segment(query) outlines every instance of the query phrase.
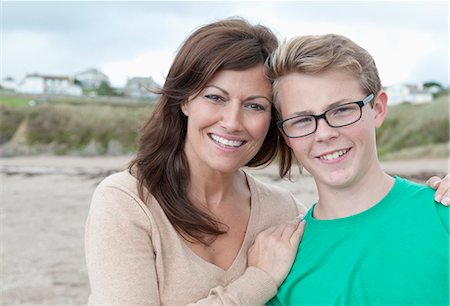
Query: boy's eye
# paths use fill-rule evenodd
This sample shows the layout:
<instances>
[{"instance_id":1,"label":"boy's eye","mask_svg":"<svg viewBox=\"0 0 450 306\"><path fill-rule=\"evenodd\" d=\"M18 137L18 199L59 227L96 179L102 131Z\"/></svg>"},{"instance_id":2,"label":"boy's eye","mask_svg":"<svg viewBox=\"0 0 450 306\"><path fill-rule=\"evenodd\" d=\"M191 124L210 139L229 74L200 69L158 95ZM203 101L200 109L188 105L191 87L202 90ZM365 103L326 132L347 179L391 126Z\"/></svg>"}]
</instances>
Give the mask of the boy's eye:
<instances>
[{"instance_id":1,"label":"boy's eye","mask_svg":"<svg viewBox=\"0 0 450 306\"><path fill-rule=\"evenodd\" d=\"M314 117L308 116L298 116L300 117L292 118L294 119L288 121L290 126L296 126L298 127L303 126L307 126L312 124L313 122L314 124Z\"/></svg>"},{"instance_id":2,"label":"boy's eye","mask_svg":"<svg viewBox=\"0 0 450 306\"><path fill-rule=\"evenodd\" d=\"M348 106L341 106L343 107L339 107L333 110L334 113L345 113L350 111L354 109L353 108Z\"/></svg>"}]
</instances>

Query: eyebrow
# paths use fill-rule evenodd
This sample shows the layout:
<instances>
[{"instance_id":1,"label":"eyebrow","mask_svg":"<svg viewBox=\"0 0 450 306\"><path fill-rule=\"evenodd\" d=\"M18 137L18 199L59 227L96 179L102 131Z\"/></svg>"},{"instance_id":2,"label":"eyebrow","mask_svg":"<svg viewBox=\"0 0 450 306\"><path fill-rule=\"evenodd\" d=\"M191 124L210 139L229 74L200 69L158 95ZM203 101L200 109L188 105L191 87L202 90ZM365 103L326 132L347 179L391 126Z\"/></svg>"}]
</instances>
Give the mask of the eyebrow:
<instances>
[{"instance_id":1,"label":"eyebrow","mask_svg":"<svg viewBox=\"0 0 450 306\"><path fill-rule=\"evenodd\" d=\"M270 103L272 103L272 101L268 98L265 96L261 95L257 95L255 96L250 96L245 99L245 101L254 100L261 98L265 99ZM226 90L215 85L213 85L211 84L204 87L204 89L209 88L207 87L212 87L217 89L224 93L225 95L229 96L229 94Z\"/></svg>"},{"instance_id":2,"label":"eyebrow","mask_svg":"<svg viewBox=\"0 0 450 306\"><path fill-rule=\"evenodd\" d=\"M223 92L224 94L229 95L229 93L225 90L215 85L207 85L203 88L205 89L209 87L213 87Z\"/></svg>"},{"instance_id":3,"label":"eyebrow","mask_svg":"<svg viewBox=\"0 0 450 306\"><path fill-rule=\"evenodd\" d=\"M335 107L339 106L343 104L356 102L358 101L351 101L348 99L341 99L341 100L334 102L329 105L328 106L325 111L322 112L322 113L327 111ZM314 112L310 111L299 111L301 112L296 112L289 116L290 117L301 115L314 115Z\"/></svg>"}]
</instances>

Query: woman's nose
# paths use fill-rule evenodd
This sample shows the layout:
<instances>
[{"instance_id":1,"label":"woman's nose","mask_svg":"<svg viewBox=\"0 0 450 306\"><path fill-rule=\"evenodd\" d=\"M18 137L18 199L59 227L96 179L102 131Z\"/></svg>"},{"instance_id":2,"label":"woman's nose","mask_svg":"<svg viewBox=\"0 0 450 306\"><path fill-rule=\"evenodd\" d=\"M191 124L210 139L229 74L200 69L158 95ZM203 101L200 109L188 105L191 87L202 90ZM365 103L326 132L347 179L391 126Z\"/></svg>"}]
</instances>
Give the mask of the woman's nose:
<instances>
[{"instance_id":1,"label":"woman's nose","mask_svg":"<svg viewBox=\"0 0 450 306\"><path fill-rule=\"evenodd\" d=\"M241 129L242 127L242 116L241 112L242 112L240 104L241 103L231 102L228 105L221 110L222 112L221 116L222 116L220 124L226 130L230 132L237 131Z\"/></svg>"}]
</instances>

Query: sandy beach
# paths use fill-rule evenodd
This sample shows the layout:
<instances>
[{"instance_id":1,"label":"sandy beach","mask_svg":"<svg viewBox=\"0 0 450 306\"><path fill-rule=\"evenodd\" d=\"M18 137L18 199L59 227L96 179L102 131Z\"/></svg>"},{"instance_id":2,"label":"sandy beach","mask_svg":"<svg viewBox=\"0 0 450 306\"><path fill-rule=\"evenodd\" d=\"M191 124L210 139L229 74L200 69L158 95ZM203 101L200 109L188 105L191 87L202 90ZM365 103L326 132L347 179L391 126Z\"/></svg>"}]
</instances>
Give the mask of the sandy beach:
<instances>
[{"instance_id":1,"label":"sandy beach","mask_svg":"<svg viewBox=\"0 0 450 306\"><path fill-rule=\"evenodd\" d=\"M70 157L38 156L35 157L0 158L1 199L0 230L1 251L1 305L85 305L89 294L89 288L83 248L84 223L87 216L92 194L96 186L106 175L126 168L131 156L111 157ZM403 176L420 182L434 174L443 175L449 171L449 159L432 160L428 159L420 160L388 162L382 164L388 173ZM314 203L317 195L313 179L307 174L297 178L295 183L279 179L275 165L261 170L250 170L262 181L281 186L292 191L297 198L308 206Z\"/></svg>"}]
</instances>

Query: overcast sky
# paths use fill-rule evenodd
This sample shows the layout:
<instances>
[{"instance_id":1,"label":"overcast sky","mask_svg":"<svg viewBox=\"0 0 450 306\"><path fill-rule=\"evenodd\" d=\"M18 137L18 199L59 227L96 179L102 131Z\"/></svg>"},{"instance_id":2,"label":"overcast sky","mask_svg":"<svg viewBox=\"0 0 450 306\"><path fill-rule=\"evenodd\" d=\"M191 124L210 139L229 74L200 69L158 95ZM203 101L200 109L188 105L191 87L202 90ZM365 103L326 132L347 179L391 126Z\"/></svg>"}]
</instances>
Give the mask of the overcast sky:
<instances>
[{"instance_id":1,"label":"overcast sky","mask_svg":"<svg viewBox=\"0 0 450 306\"><path fill-rule=\"evenodd\" d=\"M283 1L218 1L212 2L194 1L142 1L136 2L104 1L97 2L85 1L66 2L60 1L47 2L35 1L30 2L0 1L1 15L1 58L0 79L11 76L19 82L27 73L69 75L91 68L98 68L109 76L113 86L123 86L130 76L151 76L161 85L164 81L164 77L180 44L193 30L206 23L231 16L242 16L254 23L261 23L271 28L282 39L298 35L332 33L344 34L364 47L374 56L384 85L430 81L438 81L445 86L449 86L449 9L447 1L399 2L384 1L364 2L333 1L329 2Z\"/></svg>"}]
</instances>

